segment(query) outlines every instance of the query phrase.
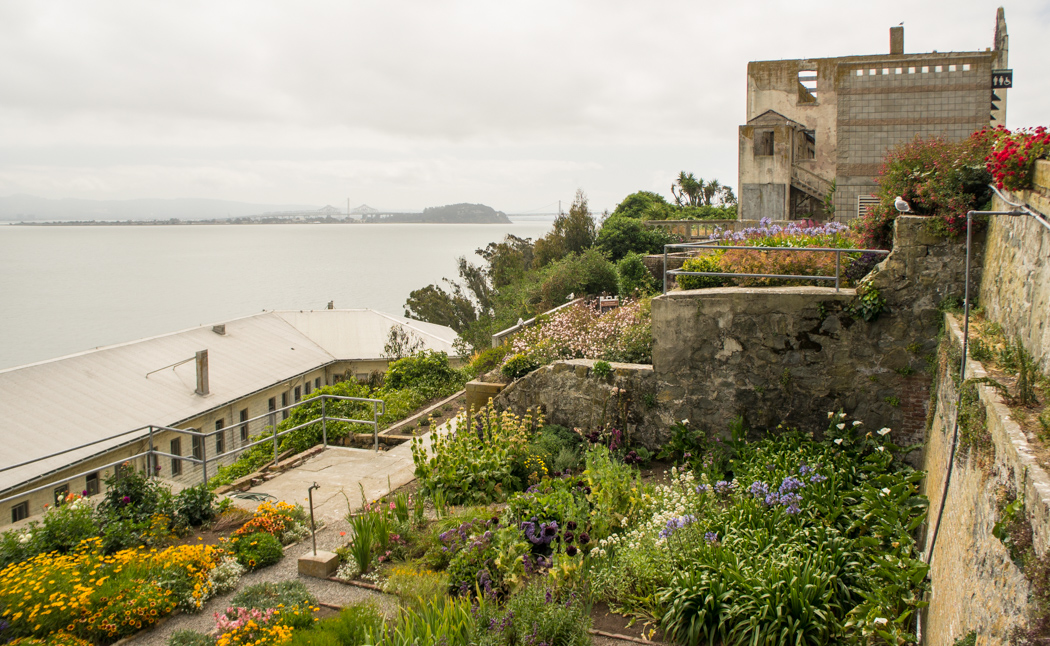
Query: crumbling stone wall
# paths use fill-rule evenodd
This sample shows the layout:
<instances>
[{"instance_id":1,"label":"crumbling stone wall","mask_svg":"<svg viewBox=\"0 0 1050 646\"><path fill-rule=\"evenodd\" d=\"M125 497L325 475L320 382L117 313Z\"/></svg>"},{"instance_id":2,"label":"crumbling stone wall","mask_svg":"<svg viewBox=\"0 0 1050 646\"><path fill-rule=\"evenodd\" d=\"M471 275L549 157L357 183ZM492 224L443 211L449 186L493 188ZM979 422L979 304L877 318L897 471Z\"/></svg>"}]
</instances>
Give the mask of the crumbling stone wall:
<instances>
[{"instance_id":1,"label":"crumbling stone wall","mask_svg":"<svg viewBox=\"0 0 1050 646\"><path fill-rule=\"evenodd\" d=\"M612 373L602 378L594 374L592 360L569 360L547 365L510 384L493 401L497 408L514 410L522 414L526 409L543 410L547 422L573 428L595 429L601 426L613 426L627 433L631 440L651 449L659 448L666 440L673 420L668 409L656 405L663 395L652 366L640 364L611 363Z\"/></svg>"},{"instance_id":2,"label":"crumbling stone wall","mask_svg":"<svg viewBox=\"0 0 1050 646\"><path fill-rule=\"evenodd\" d=\"M1050 230L1028 215L1016 217L1006 216L994 216L989 223L987 246L987 270L983 275L978 304L984 307L988 318L1001 324L1008 336L1020 335L1023 343L1030 353L1037 358L1044 373L1050 374L1050 271ZM1023 201L1044 212L1050 213L1050 161L1038 161L1037 166L1035 189L1013 195L1015 202ZM1014 208L997 198L993 202L994 210L1010 210Z\"/></svg>"}]
</instances>

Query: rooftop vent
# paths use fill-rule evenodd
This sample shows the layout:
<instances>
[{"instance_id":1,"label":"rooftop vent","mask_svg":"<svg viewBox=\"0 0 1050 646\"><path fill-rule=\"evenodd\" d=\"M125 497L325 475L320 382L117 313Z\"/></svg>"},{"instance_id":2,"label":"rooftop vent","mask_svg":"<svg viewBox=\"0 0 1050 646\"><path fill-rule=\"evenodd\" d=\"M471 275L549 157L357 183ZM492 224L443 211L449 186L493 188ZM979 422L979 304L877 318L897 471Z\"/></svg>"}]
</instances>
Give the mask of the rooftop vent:
<instances>
[{"instance_id":1,"label":"rooftop vent","mask_svg":"<svg viewBox=\"0 0 1050 646\"><path fill-rule=\"evenodd\" d=\"M226 335L226 324L217 324L212 327L213 332L219 335Z\"/></svg>"}]
</instances>

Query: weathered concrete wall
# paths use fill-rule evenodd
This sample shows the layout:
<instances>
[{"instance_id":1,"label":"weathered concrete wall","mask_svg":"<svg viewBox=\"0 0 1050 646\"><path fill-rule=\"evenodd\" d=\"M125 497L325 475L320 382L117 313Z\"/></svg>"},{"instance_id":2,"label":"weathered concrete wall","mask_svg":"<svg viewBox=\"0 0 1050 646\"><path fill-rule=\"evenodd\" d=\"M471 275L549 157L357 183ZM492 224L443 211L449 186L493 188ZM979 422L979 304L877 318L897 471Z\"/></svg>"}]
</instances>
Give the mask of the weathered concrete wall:
<instances>
[{"instance_id":1,"label":"weathered concrete wall","mask_svg":"<svg viewBox=\"0 0 1050 646\"><path fill-rule=\"evenodd\" d=\"M801 427L819 429L827 411L841 408L873 427L890 426L910 443L922 443L925 422L929 376L925 370L934 355L940 319L938 307L946 297L963 294L964 250L962 243L943 240L927 233L925 217L901 217L896 222L894 252L864 281L869 288L877 289L886 302L886 310L873 322L858 320L850 311L856 292L818 287L780 288L724 288L674 292L653 300L654 370L671 395L669 403L676 417L687 417L715 430L723 430L732 418L743 414L753 426L771 428L782 422ZM974 266L979 266L981 245L977 242Z\"/></svg>"},{"instance_id":2,"label":"weathered concrete wall","mask_svg":"<svg viewBox=\"0 0 1050 646\"><path fill-rule=\"evenodd\" d=\"M986 270L982 279L978 304L984 307L989 319L1000 323L1008 336L1020 335L1024 345L1033 356L1040 359L1040 366L1044 373L1050 374L1050 242L1050 230L1028 215L1019 217L993 216L988 227ZM1050 212L1050 161L1039 161L1035 190L1012 195L1014 202L1025 202L1046 213ZM994 210L1009 210L1013 209L997 197L994 202Z\"/></svg>"},{"instance_id":3,"label":"weathered concrete wall","mask_svg":"<svg viewBox=\"0 0 1050 646\"><path fill-rule=\"evenodd\" d=\"M542 408L548 422L568 427L581 427L587 429L612 426L628 433L632 440L651 449L659 448L666 440L673 421L668 409L658 406L656 402L667 397L657 380L652 365L611 363L612 375L600 378L593 373L594 360L568 360L545 366L506 387L493 401L498 409L511 409L521 413L528 409L536 410Z\"/></svg>"},{"instance_id":4,"label":"weathered concrete wall","mask_svg":"<svg viewBox=\"0 0 1050 646\"><path fill-rule=\"evenodd\" d=\"M1025 498L1025 509L1033 529L1033 541L1037 554L1044 554L1050 541L1050 479L1033 457L1032 448L1020 427L1009 417L1009 410L991 387L978 386L981 401L987 412L987 430L994 450L989 454L959 451L953 463L949 462L957 412L958 392L954 378L944 372L958 370L958 365L947 361L938 374L937 405L931 419L923 465L927 473L924 493L931 499L924 544L929 548L938 517L948 469L952 463L952 474L931 562L932 593L924 622L925 643L935 646L949 646L972 630L978 633L977 644L1008 644L1010 630L1025 625L1028 606L1029 583L1011 560L1007 548L991 533L998 518L996 499L1002 487L1009 487ZM957 320L948 315L947 331L951 342L960 349L962 333ZM968 360L967 378L977 378L988 375L980 363Z\"/></svg>"}]
</instances>

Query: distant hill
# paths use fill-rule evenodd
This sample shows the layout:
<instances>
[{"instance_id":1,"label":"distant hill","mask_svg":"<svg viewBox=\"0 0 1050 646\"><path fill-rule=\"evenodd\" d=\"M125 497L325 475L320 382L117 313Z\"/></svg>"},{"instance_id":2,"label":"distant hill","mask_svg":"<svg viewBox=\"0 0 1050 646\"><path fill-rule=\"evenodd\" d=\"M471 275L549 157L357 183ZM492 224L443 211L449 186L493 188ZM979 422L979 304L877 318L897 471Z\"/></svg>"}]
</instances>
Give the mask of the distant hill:
<instances>
[{"instance_id":1,"label":"distant hill","mask_svg":"<svg viewBox=\"0 0 1050 646\"><path fill-rule=\"evenodd\" d=\"M0 196L0 221L54 221L87 220L107 221L118 220L195 220L243 217L278 212L316 212L319 208L315 205L277 204L258 204L206 199L146 199L124 200L50 199L26 195Z\"/></svg>"},{"instance_id":2,"label":"distant hill","mask_svg":"<svg viewBox=\"0 0 1050 646\"><path fill-rule=\"evenodd\" d=\"M495 210L487 205L462 203L451 205L427 208L421 213L404 213L365 215L363 221L370 222L397 223L507 223L511 222L505 213Z\"/></svg>"}]
</instances>

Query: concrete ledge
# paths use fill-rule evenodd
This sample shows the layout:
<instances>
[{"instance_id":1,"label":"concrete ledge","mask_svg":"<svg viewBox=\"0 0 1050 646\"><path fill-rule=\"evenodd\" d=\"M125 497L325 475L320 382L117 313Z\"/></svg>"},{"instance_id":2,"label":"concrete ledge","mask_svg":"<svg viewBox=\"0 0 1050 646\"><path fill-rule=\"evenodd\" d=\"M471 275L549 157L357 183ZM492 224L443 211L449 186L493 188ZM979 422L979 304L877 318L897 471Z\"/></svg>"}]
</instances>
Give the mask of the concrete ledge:
<instances>
[{"instance_id":1,"label":"concrete ledge","mask_svg":"<svg viewBox=\"0 0 1050 646\"><path fill-rule=\"evenodd\" d=\"M475 380L467 383L465 387L466 399L466 408L478 411L487 406L489 399L494 398L506 387L506 384L480 381Z\"/></svg>"}]
</instances>

